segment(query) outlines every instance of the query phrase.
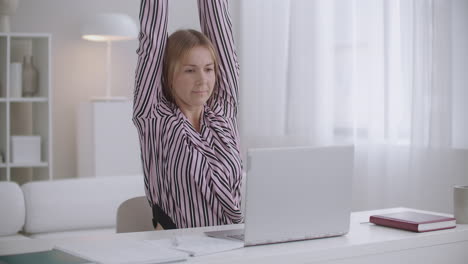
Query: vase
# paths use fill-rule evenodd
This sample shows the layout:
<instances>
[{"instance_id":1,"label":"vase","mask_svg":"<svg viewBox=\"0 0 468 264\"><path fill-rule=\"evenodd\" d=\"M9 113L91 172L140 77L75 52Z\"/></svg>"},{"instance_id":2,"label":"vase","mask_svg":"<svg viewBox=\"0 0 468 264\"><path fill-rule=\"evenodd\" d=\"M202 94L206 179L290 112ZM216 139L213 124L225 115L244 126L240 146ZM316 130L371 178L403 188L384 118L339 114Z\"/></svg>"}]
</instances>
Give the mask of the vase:
<instances>
[{"instance_id":1,"label":"vase","mask_svg":"<svg viewBox=\"0 0 468 264\"><path fill-rule=\"evenodd\" d=\"M23 64L22 81L22 92L23 96L28 97L36 95L38 91L39 79L39 74L37 68L34 66L33 61L33 56L24 56Z\"/></svg>"},{"instance_id":2,"label":"vase","mask_svg":"<svg viewBox=\"0 0 468 264\"><path fill-rule=\"evenodd\" d=\"M14 62L10 64L10 97L13 98L20 98L22 94L22 67L22 63L18 62Z\"/></svg>"}]
</instances>

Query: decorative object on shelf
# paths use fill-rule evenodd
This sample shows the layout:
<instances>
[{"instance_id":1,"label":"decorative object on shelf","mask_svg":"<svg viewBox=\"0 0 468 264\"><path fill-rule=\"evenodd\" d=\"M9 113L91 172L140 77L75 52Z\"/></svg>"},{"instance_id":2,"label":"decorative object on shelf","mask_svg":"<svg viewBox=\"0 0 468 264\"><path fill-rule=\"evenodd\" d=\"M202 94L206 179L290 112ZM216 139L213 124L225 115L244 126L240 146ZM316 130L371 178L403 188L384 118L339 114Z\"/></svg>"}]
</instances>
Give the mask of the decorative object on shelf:
<instances>
[{"instance_id":1,"label":"decorative object on shelf","mask_svg":"<svg viewBox=\"0 0 468 264\"><path fill-rule=\"evenodd\" d=\"M22 63L16 62L14 62L10 64L10 97L14 98L18 98L21 97L22 91L22 71L23 73Z\"/></svg>"},{"instance_id":2,"label":"decorative object on shelf","mask_svg":"<svg viewBox=\"0 0 468 264\"><path fill-rule=\"evenodd\" d=\"M18 4L19 0L0 0L0 32L10 32L10 16L14 15L15 12L18 6Z\"/></svg>"},{"instance_id":3,"label":"decorative object on shelf","mask_svg":"<svg viewBox=\"0 0 468 264\"><path fill-rule=\"evenodd\" d=\"M40 136L11 136L11 147L12 151L11 162L20 164L25 163L37 163L41 162L41 140Z\"/></svg>"},{"instance_id":4,"label":"decorative object on shelf","mask_svg":"<svg viewBox=\"0 0 468 264\"><path fill-rule=\"evenodd\" d=\"M456 223L459 224L468 224L468 186L455 186L454 189L454 215L456 219Z\"/></svg>"},{"instance_id":5,"label":"decorative object on shelf","mask_svg":"<svg viewBox=\"0 0 468 264\"><path fill-rule=\"evenodd\" d=\"M29 55L25 55L23 60L22 79L22 83L23 87L22 92L23 96L28 97L30 97L36 95L38 91L39 79L39 74L37 68L34 66L33 61L33 56Z\"/></svg>"},{"instance_id":6,"label":"decorative object on shelf","mask_svg":"<svg viewBox=\"0 0 468 264\"><path fill-rule=\"evenodd\" d=\"M128 98L122 97L113 97L111 94L111 81L112 77L111 66L111 43L114 41L120 41L136 39L138 34L138 29L136 24L129 15L114 13L110 13L106 14L100 14L85 23L82 29L82 38L92 41L105 42L107 43L106 63L106 71L107 75L106 82L106 93L105 97L92 98L95 100L102 100L106 101L117 100L125 100Z\"/></svg>"}]
</instances>

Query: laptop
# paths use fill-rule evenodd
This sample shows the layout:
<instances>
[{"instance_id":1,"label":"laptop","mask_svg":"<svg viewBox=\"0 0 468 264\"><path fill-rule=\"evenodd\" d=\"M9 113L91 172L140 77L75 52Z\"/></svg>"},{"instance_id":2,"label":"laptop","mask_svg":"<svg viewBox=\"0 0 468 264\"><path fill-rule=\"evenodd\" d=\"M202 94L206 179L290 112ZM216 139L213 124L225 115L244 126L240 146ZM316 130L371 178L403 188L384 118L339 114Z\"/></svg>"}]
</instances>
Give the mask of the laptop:
<instances>
[{"instance_id":1,"label":"laptop","mask_svg":"<svg viewBox=\"0 0 468 264\"><path fill-rule=\"evenodd\" d=\"M249 149L247 155L247 184L246 188L244 229L236 230L205 232L212 237L244 240L244 246L249 246L338 236L346 234L349 230L351 203L354 148L350 146L332 146L330 147L304 147L257 149Z\"/></svg>"}]
</instances>

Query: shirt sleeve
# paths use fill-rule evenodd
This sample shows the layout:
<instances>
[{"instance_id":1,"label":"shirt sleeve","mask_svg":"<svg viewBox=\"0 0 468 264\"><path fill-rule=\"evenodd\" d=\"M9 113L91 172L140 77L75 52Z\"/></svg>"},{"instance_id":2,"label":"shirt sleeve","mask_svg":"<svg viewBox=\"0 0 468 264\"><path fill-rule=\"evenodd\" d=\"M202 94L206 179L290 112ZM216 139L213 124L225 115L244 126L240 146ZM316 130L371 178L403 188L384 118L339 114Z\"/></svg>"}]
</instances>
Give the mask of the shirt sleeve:
<instances>
[{"instance_id":1,"label":"shirt sleeve","mask_svg":"<svg viewBox=\"0 0 468 264\"><path fill-rule=\"evenodd\" d=\"M167 39L168 4L168 0L141 0L139 19L140 24L139 45L137 52L138 58L136 71L134 97L133 118L152 118L156 104L162 98L162 65Z\"/></svg>"},{"instance_id":2,"label":"shirt sleeve","mask_svg":"<svg viewBox=\"0 0 468 264\"><path fill-rule=\"evenodd\" d=\"M225 118L236 118L238 109L239 65L237 59L232 30L232 25L227 0L198 0L198 8L201 28L203 32L212 42L218 54L219 62L219 73L216 86L210 104L215 112L220 112Z\"/></svg>"},{"instance_id":3,"label":"shirt sleeve","mask_svg":"<svg viewBox=\"0 0 468 264\"><path fill-rule=\"evenodd\" d=\"M133 121L137 129L139 137L141 152L143 175L144 173L145 190L149 201L153 205L155 197L153 197L154 189L154 181L153 177L159 173L159 166L154 166L152 160L155 155L161 155L159 148L153 147L159 142L155 142L160 125L161 120L155 119L156 103L161 100L162 92L162 69L163 57L167 40L168 0L141 0L139 19L140 23L139 46L137 50L138 60L136 69L133 112Z\"/></svg>"}]
</instances>

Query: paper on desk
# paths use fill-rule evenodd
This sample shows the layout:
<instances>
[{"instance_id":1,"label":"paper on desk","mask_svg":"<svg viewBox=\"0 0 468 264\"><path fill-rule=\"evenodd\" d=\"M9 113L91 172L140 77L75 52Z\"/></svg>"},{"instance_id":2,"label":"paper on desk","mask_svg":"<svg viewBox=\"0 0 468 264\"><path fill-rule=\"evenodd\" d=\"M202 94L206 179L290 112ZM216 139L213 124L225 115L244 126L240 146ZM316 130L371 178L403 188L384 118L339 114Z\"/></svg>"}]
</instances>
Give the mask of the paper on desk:
<instances>
[{"instance_id":1,"label":"paper on desk","mask_svg":"<svg viewBox=\"0 0 468 264\"><path fill-rule=\"evenodd\" d=\"M187 253L173 249L173 239L163 239L161 240L152 240L150 244L148 240L144 241L130 240L114 240L92 241L81 241L67 242L59 244L55 248L63 251L94 262L106 264L122 264L133 263L137 264L156 263L165 263L170 262L183 261L187 259L188 255Z\"/></svg>"},{"instance_id":2,"label":"paper on desk","mask_svg":"<svg viewBox=\"0 0 468 264\"><path fill-rule=\"evenodd\" d=\"M243 241L238 241L227 239L207 237L205 236L179 236L181 237L176 237L174 243L175 243L174 248L190 254L190 256L197 256L216 253L219 252L227 251L244 247Z\"/></svg>"}]
</instances>

